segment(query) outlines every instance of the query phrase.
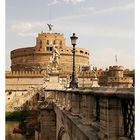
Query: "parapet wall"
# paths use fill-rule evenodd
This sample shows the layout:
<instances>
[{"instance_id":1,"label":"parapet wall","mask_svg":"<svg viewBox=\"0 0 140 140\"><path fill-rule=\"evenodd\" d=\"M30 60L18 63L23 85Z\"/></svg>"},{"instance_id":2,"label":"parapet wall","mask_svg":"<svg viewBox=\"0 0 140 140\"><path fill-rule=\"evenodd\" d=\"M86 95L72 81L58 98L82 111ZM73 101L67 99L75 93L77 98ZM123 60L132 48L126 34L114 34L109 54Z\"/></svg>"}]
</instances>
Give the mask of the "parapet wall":
<instances>
[{"instance_id":1,"label":"parapet wall","mask_svg":"<svg viewBox=\"0 0 140 140\"><path fill-rule=\"evenodd\" d=\"M130 77L108 77L108 83L121 83L119 84L123 83L127 83L132 84L133 83L133 79Z\"/></svg>"},{"instance_id":2,"label":"parapet wall","mask_svg":"<svg viewBox=\"0 0 140 140\"><path fill-rule=\"evenodd\" d=\"M96 73L93 71L82 71L84 72L79 72L78 75L79 78L83 78L83 77L87 78L91 78L94 77L95 78L96 77Z\"/></svg>"},{"instance_id":3,"label":"parapet wall","mask_svg":"<svg viewBox=\"0 0 140 140\"><path fill-rule=\"evenodd\" d=\"M38 71L7 71L5 75L7 79L8 78L11 78L9 77L13 78L17 77L21 78L22 77L28 78L29 77L35 77L33 78L41 77L39 78L43 77L42 73Z\"/></svg>"},{"instance_id":4,"label":"parapet wall","mask_svg":"<svg viewBox=\"0 0 140 140\"><path fill-rule=\"evenodd\" d=\"M122 66L109 66L109 71L123 71L124 67Z\"/></svg>"},{"instance_id":5,"label":"parapet wall","mask_svg":"<svg viewBox=\"0 0 140 140\"><path fill-rule=\"evenodd\" d=\"M25 47L27 48L22 48L16 49L12 51L11 52L11 59L18 57L32 55L34 53L35 49L35 47Z\"/></svg>"},{"instance_id":6,"label":"parapet wall","mask_svg":"<svg viewBox=\"0 0 140 140\"><path fill-rule=\"evenodd\" d=\"M65 132L61 135L61 139L62 138L64 134L69 138L67 139L89 140L106 140L104 139L111 140L116 140L121 139L119 140L128 139L134 139L134 120L135 112L134 107L135 109L134 98L134 89L132 88L130 89L126 88L122 89L116 88L95 88L92 90L45 90L46 95L51 95L49 96L44 96L46 97L46 101L52 100L54 103L54 109L56 113L56 117L58 118L57 125L58 130L57 134L58 138L61 131L62 126L64 131ZM125 134L127 133L128 135ZM43 139L43 134L42 137Z\"/></svg>"}]
</instances>

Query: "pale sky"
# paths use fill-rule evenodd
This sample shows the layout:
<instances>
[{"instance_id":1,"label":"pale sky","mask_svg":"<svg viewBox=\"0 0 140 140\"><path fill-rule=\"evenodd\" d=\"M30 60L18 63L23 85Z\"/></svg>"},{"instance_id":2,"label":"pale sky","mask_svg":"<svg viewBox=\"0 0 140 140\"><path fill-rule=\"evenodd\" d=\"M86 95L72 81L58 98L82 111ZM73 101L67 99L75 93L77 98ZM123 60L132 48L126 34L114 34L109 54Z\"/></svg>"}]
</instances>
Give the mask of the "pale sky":
<instances>
[{"instance_id":1,"label":"pale sky","mask_svg":"<svg viewBox=\"0 0 140 140\"><path fill-rule=\"evenodd\" d=\"M78 37L77 47L87 48L90 53L90 63L95 66L99 68L105 68L111 65L115 65L115 56L117 53L118 59L118 65L122 65L126 68L134 69L134 0L6 0L6 69L10 69L10 51L17 48L30 47L34 46L36 41L36 37L38 33L42 31L48 32L47 23L50 23L54 25L53 32L62 33L65 35L67 44L70 46L70 37L74 31Z\"/></svg>"}]
</instances>

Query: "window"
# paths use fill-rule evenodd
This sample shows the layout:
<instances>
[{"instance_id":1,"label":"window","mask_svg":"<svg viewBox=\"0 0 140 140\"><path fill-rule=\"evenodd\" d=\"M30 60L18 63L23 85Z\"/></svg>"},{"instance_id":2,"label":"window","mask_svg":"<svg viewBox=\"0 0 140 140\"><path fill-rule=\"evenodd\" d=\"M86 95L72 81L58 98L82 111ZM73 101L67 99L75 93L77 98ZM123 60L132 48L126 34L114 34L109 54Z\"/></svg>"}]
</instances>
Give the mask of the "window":
<instances>
[{"instance_id":1,"label":"window","mask_svg":"<svg viewBox=\"0 0 140 140\"><path fill-rule=\"evenodd\" d=\"M49 40L47 40L47 45L49 45Z\"/></svg>"},{"instance_id":2,"label":"window","mask_svg":"<svg viewBox=\"0 0 140 140\"><path fill-rule=\"evenodd\" d=\"M47 51L50 51L49 47L47 47Z\"/></svg>"},{"instance_id":3,"label":"window","mask_svg":"<svg viewBox=\"0 0 140 140\"><path fill-rule=\"evenodd\" d=\"M60 45L62 45L62 41L60 41Z\"/></svg>"},{"instance_id":4,"label":"window","mask_svg":"<svg viewBox=\"0 0 140 140\"><path fill-rule=\"evenodd\" d=\"M11 95L12 93L10 90L8 94Z\"/></svg>"},{"instance_id":5,"label":"window","mask_svg":"<svg viewBox=\"0 0 140 140\"><path fill-rule=\"evenodd\" d=\"M52 47L50 47L50 51L52 51Z\"/></svg>"}]
</instances>

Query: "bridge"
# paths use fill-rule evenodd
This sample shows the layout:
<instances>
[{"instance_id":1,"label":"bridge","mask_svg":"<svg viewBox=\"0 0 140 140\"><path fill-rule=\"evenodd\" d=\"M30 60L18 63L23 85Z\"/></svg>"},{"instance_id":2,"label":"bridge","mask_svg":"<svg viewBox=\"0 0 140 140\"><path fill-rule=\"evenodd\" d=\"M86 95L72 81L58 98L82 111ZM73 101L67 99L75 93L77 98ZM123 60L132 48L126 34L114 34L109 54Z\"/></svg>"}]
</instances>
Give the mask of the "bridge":
<instances>
[{"instance_id":1,"label":"bridge","mask_svg":"<svg viewBox=\"0 0 140 140\"><path fill-rule=\"evenodd\" d=\"M134 103L134 88L103 88L94 88L89 90L85 90L75 89L76 90L68 89L64 90L50 89L45 89L38 90L36 94L28 101L28 108L37 112L35 116L36 116L35 123L34 127L35 133L38 137L38 140L134 140L134 120L135 116ZM32 116L28 121L32 120Z\"/></svg>"}]
</instances>

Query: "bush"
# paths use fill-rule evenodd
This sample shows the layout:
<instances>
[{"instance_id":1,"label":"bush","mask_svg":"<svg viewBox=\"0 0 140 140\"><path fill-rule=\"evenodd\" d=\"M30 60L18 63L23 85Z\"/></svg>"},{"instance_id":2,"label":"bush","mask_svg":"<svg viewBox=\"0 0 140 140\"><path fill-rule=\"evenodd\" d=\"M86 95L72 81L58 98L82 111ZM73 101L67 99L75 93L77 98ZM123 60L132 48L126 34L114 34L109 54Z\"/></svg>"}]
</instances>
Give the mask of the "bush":
<instances>
[{"instance_id":1,"label":"bush","mask_svg":"<svg viewBox=\"0 0 140 140\"><path fill-rule=\"evenodd\" d=\"M6 112L6 121L20 121L25 120L28 114L28 112L26 111L19 111L21 112L16 111L14 112Z\"/></svg>"}]
</instances>

